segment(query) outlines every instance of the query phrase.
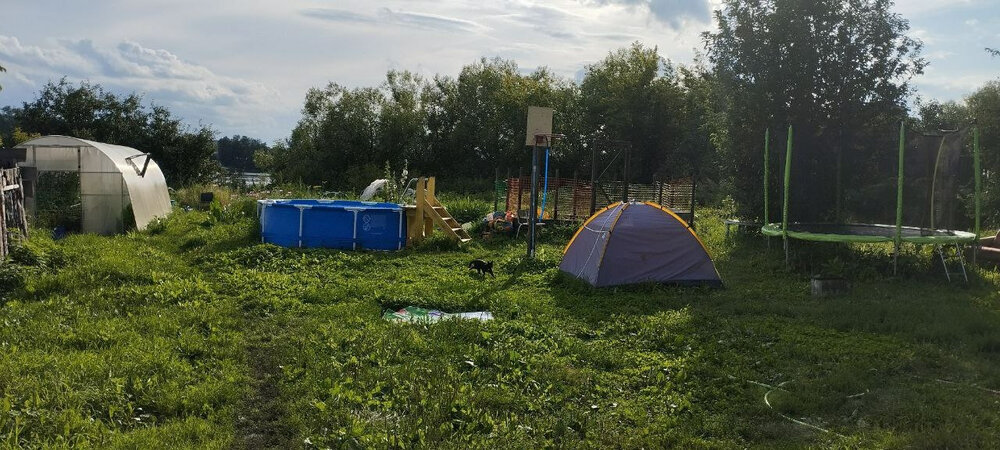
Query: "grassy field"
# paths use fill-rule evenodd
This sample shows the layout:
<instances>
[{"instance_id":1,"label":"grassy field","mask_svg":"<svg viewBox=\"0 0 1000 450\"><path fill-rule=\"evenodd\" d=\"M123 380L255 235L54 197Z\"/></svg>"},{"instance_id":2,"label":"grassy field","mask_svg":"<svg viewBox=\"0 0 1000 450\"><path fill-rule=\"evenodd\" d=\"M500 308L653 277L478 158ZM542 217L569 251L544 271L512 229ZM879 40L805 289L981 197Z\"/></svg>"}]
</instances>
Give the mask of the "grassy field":
<instances>
[{"instance_id":1,"label":"grassy field","mask_svg":"<svg viewBox=\"0 0 1000 450\"><path fill-rule=\"evenodd\" d=\"M851 295L818 300L809 295L807 270L786 270L778 241L769 249L760 237L725 241L719 218L707 210L699 217L700 229L727 287L719 290L649 286L597 290L558 274L561 251L572 230L546 229L537 261L523 261L524 242L498 239L457 248L440 239L397 254L290 249L258 244L251 203L236 201L222 211L178 213L145 232L116 237L72 236L54 243L38 233L0 271L0 445L4 447L195 448L295 447L574 448L747 447L1000 448L1000 394L985 389L1000 389L1000 297L996 272L979 271L968 286L947 284L924 250L903 255L903 277L885 276L890 260L880 248L795 249L796 264L848 272L855 283ZM495 321L449 321L429 326L387 323L381 312L411 304L451 311L491 310ZM465 269L472 257L497 261L497 279L482 279Z\"/></svg>"}]
</instances>

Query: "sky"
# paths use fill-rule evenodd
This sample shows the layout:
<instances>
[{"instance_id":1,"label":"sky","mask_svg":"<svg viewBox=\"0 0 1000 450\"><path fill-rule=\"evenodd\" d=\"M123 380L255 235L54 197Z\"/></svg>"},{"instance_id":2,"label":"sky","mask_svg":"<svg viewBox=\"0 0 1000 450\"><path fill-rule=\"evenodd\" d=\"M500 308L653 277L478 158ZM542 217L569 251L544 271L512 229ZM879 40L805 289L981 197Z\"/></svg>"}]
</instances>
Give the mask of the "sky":
<instances>
[{"instance_id":1,"label":"sky","mask_svg":"<svg viewBox=\"0 0 1000 450\"><path fill-rule=\"evenodd\" d=\"M72 82L88 80L116 93L140 93L147 103L165 106L190 125L209 125L221 135L243 134L270 142L287 137L298 120L306 90L333 82L349 87L376 86L383 82L388 69L409 70L425 76L457 75L461 68L484 56L514 59L525 72L544 65L563 77L580 78L586 66L635 41L657 47L661 55L676 63L690 64L702 46L701 33L713 28L711 13L722 0L368 0L364 1L274 0L98 0L83 2L43 0L5 0L0 28L0 65L8 69L0 75L0 106L18 106L35 98L43 84L65 77ZM1000 77L1000 59L987 56L983 47L1000 48L1000 0L897 0L894 9L911 22L911 36L922 39L929 67L913 82L921 99L960 100L985 83Z\"/></svg>"}]
</instances>

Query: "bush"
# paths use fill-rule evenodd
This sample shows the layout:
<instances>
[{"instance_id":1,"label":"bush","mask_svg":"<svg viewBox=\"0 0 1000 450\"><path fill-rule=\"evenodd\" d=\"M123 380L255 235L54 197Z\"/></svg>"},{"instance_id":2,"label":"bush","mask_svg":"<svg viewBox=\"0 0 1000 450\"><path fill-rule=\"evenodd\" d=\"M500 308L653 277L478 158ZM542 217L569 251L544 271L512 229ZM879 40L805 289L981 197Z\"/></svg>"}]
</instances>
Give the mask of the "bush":
<instances>
[{"instance_id":1,"label":"bush","mask_svg":"<svg viewBox=\"0 0 1000 450\"><path fill-rule=\"evenodd\" d=\"M488 195L491 199L494 180L490 179L455 178L441 177L437 177L437 184L439 188L445 189L449 192L459 193L465 195L476 195L474 196Z\"/></svg>"},{"instance_id":2,"label":"bush","mask_svg":"<svg viewBox=\"0 0 1000 450\"><path fill-rule=\"evenodd\" d=\"M446 195L440 201L446 207L451 215L460 223L464 223L471 222L476 223L482 220L487 213L491 212L492 206L492 202L467 196L461 197L453 197Z\"/></svg>"},{"instance_id":3,"label":"bush","mask_svg":"<svg viewBox=\"0 0 1000 450\"><path fill-rule=\"evenodd\" d=\"M167 220L161 217L157 217L147 224L145 230L148 234L153 235L161 234L166 231L167 227Z\"/></svg>"},{"instance_id":4,"label":"bush","mask_svg":"<svg viewBox=\"0 0 1000 450\"><path fill-rule=\"evenodd\" d=\"M202 193L209 192L213 193L214 201L219 202L220 206L224 207L228 205L234 194L229 189L215 185L201 184L196 184L177 190L174 195L176 201L179 206L184 207L199 208L201 205L200 197Z\"/></svg>"}]
</instances>

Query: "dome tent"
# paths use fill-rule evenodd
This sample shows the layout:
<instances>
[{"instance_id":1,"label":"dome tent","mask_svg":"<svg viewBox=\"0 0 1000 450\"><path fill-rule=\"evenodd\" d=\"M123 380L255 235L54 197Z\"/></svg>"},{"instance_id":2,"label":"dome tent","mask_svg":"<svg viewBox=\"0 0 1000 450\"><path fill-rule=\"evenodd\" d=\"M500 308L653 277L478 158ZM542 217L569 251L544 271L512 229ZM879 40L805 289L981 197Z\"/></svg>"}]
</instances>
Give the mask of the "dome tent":
<instances>
[{"instance_id":1,"label":"dome tent","mask_svg":"<svg viewBox=\"0 0 1000 450\"><path fill-rule=\"evenodd\" d=\"M17 164L25 175L25 205L29 214L35 213L38 176L46 172L75 172L79 174L80 198L82 214L81 231L89 233L110 234L125 231L126 211L130 205L137 229L142 229L157 217L164 217L170 213L171 206L165 179L159 167L147 154L133 148L64 136L50 135L23 142L15 147Z\"/></svg>"},{"instance_id":2,"label":"dome tent","mask_svg":"<svg viewBox=\"0 0 1000 450\"><path fill-rule=\"evenodd\" d=\"M668 209L651 202L641 203L615 203L597 212L584 223L566 246L560 270L582 279L597 287L631 284L647 282L722 286L722 281L704 245L686 222Z\"/></svg>"}]
</instances>

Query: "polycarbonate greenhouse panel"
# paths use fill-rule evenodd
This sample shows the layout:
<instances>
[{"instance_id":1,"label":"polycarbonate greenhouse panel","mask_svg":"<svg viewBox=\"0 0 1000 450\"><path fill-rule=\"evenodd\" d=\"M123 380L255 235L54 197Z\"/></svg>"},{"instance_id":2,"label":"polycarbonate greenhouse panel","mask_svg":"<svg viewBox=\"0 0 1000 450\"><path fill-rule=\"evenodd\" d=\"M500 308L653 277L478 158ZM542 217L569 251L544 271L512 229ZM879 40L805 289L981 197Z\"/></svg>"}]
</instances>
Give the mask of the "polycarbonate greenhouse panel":
<instances>
[{"instance_id":1,"label":"polycarbonate greenhouse panel","mask_svg":"<svg viewBox=\"0 0 1000 450\"><path fill-rule=\"evenodd\" d=\"M79 162L78 152L78 148L54 147L37 147L27 152L28 163L34 161L33 167L37 167L39 171L77 171Z\"/></svg>"},{"instance_id":2,"label":"polycarbonate greenhouse panel","mask_svg":"<svg viewBox=\"0 0 1000 450\"><path fill-rule=\"evenodd\" d=\"M26 161L19 164L23 167L35 167L39 172L48 171L81 172L81 193L84 218L82 228L84 232L106 234L123 231L123 209L131 203L136 226L141 229L157 217L164 217L169 214L171 207L165 179L158 165L152 160L146 165L147 154L129 147L90 141L66 136L45 136L22 143L15 148L26 148ZM35 202L33 197L28 197L25 204L33 211Z\"/></svg>"}]
</instances>

